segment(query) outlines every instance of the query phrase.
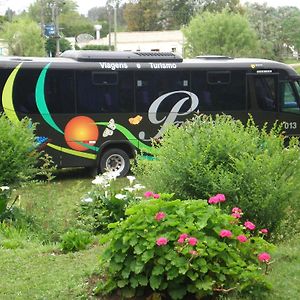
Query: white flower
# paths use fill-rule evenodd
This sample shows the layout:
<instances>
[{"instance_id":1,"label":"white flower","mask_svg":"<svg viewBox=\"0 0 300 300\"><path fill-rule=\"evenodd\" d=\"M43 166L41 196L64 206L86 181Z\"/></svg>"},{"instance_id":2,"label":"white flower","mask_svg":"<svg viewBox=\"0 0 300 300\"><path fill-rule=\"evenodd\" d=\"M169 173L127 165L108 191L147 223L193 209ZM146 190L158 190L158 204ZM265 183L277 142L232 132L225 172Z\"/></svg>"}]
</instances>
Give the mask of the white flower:
<instances>
[{"instance_id":1,"label":"white flower","mask_svg":"<svg viewBox=\"0 0 300 300\"><path fill-rule=\"evenodd\" d=\"M136 178L133 176L127 176L128 181L129 179L130 185L131 185Z\"/></svg>"},{"instance_id":2,"label":"white flower","mask_svg":"<svg viewBox=\"0 0 300 300\"><path fill-rule=\"evenodd\" d=\"M86 198L80 201L83 201L81 202L89 203L93 202L93 199L89 197L90 198Z\"/></svg>"},{"instance_id":3,"label":"white flower","mask_svg":"<svg viewBox=\"0 0 300 300\"><path fill-rule=\"evenodd\" d=\"M116 198L121 200L127 198L127 196L122 194L116 194L115 197Z\"/></svg>"},{"instance_id":4,"label":"white flower","mask_svg":"<svg viewBox=\"0 0 300 300\"><path fill-rule=\"evenodd\" d=\"M108 183L107 179L102 176L97 175L93 181L91 182L96 185L100 185L104 186L108 184Z\"/></svg>"},{"instance_id":5,"label":"white flower","mask_svg":"<svg viewBox=\"0 0 300 300\"><path fill-rule=\"evenodd\" d=\"M146 187L140 184L136 184L132 187L136 190L140 190L145 188Z\"/></svg>"},{"instance_id":6,"label":"white flower","mask_svg":"<svg viewBox=\"0 0 300 300\"><path fill-rule=\"evenodd\" d=\"M109 171L111 172L107 172L103 173L103 177L105 177L108 181L115 180L116 180L117 177L120 176L120 172L116 171Z\"/></svg>"},{"instance_id":7,"label":"white flower","mask_svg":"<svg viewBox=\"0 0 300 300\"><path fill-rule=\"evenodd\" d=\"M2 191L11 189L7 186L1 186L0 188Z\"/></svg>"}]
</instances>

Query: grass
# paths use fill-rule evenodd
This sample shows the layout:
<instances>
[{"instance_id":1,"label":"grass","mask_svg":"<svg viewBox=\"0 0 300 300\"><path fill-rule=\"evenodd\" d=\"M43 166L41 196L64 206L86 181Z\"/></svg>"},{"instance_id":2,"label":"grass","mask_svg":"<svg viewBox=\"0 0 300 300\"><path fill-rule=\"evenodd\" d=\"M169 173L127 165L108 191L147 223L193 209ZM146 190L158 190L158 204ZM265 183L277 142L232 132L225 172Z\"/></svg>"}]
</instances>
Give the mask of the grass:
<instances>
[{"instance_id":1,"label":"grass","mask_svg":"<svg viewBox=\"0 0 300 300\"><path fill-rule=\"evenodd\" d=\"M102 250L96 243L87 250L65 254L60 251L59 236L74 225L76 216L76 207L80 200L91 187L91 179L81 173L75 173L61 174L54 182L47 184L31 184L18 190L21 196L18 204L26 216L30 216L25 223L17 223L17 227L10 223L0 225L0 299L83 299L96 299L90 294L94 285L89 283L94 274L100 272L100 267L97 262ZM272 293L265 300L299 299L300 291L300 235L288 241L278 245L277 250L273 255L274 260L269 277L274 287ZM126 182L122 179L117 182L121 187ZM225 299L240 299L231 296Z\"/></svg>"}]
</instances>

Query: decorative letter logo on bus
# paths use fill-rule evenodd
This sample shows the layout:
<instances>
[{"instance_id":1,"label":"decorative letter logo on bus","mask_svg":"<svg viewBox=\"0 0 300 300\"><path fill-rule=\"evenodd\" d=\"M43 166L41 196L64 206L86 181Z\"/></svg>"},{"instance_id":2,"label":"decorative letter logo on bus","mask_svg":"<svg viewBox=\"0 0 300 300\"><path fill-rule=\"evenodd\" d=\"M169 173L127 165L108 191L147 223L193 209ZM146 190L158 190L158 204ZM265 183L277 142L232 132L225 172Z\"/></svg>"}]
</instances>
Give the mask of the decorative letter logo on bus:
<instances>
[{"instance_id":1,"label":"decorative letter logo on bus","mask_svg":"<svg viewBox=\"0 0 300 300\"><path fill-rule=\"evenodd\" d=\"M151 105L148 111L148 115L149 121L153 124L161 124L161 127L157 134L152 138L156 139L160 137L163 133L167 125L175 122L178 116L184 116L189 114L195 111L199 103L199 98L193 93L185 90L176 91L167 93L162 95L155 100ZM179 95L181 94L185 95L173 105L169 112L160 119L158 119L158 113L160 105L164 102L170 101L170 98L175 95ZM145 138L145 132L141 131L139 134L139 138L144 141L149 140ZM179 111L185 103L189 103L190 105L186 111Z\"/></svg>"}]
</instances>

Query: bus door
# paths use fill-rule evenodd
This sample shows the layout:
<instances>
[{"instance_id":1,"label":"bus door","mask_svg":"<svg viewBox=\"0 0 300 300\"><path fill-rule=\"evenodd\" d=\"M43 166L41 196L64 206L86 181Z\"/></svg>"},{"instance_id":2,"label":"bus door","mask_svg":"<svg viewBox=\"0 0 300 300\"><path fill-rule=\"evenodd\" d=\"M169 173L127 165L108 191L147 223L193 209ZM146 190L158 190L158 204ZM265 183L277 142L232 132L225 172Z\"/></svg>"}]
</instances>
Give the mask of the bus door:
<instances>
[{"instance_id":1,"label":"bus door","mask_svg":"<svg viewBox=\"0 0 300 300\"><path fill-rule=\"evenodd\" d=\"M278 80L279 74L278 73L256 74L250 73L252 74L247 74L247 99L248 113L252 115L257 125L262 126L267 122L269 124L268 128L271 128L274 123L278 118L279 104L279 90L278 86L279 78Z\"/></svg>"},{"instance_id":2,"label":"bus door","mask_svg":"<svg viewBox=\"0 0 300 300\"><path fill-rule=\"evenodd\" d=\"M300 78L291 79L280 81L279 88L279 120L283 123L283 127L287 135L300 136Z\"/></svg>"}]
</instances>

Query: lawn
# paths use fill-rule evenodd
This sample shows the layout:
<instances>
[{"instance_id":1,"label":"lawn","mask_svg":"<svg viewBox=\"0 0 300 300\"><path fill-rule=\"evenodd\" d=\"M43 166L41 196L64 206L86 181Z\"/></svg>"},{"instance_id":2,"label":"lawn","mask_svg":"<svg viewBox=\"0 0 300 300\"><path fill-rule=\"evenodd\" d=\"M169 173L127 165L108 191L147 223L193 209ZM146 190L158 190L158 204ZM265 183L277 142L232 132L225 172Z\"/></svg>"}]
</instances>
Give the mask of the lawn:
<instances>
[{"instance_id":1,"label":"lawn","mask_svg":"<svg viewBox=\"0 0 300 300\"><path fill-rule=\"evenodd\" d=\"M61 174L56 180L50 183L32 183L15 192L21 195L18 205L23 211L23 222L19 222L18 229L11 225L1 226L0 231L0 299L94 299L91 292L94 285L90 285L92 275L100 272L100 267L97 262L101 252L101 246L96 242L87 250L71 253L62 253L59 242L60 236L75 224L76 214L76 207L84 195L91 187L91 179L84 174L75 172ZM286 242L278 245L276 252L273 256L273 263L269 276L274 288L271 294L265 299L299 299L300 291L300 242L299 236L292 238ZM120 179L117 184L124 185L124 179ZM239 299L233 296L226 299Z\"/></svg>"}]
</instances>

